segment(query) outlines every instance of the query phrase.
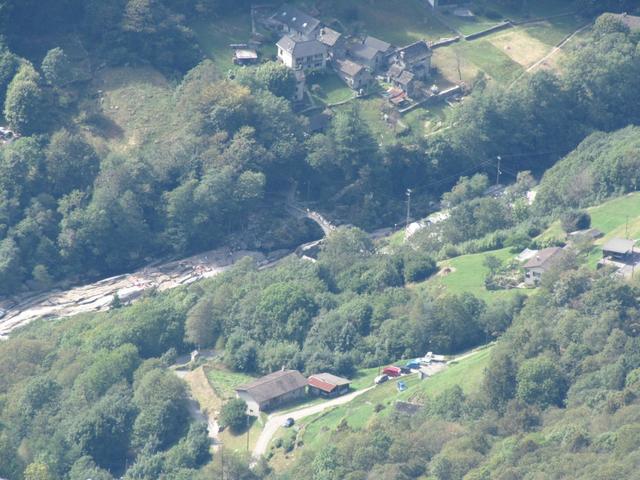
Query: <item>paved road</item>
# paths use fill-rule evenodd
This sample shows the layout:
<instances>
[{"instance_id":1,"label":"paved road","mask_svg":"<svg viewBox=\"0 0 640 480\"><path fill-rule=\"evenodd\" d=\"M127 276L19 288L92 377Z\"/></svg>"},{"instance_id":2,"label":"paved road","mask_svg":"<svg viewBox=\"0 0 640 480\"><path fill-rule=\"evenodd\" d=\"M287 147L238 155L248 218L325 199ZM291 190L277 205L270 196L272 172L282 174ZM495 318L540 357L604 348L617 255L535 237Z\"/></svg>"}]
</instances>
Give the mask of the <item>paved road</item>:
<instances>
[{"instance_id":1,"label":"paved road","mask_svg":"<svg viewBox=\"0 0 640 480\"><path fill-rule=\"evenodd\" d=\"M280 428L287 418L291 418L297 421L303 418L320 413L330 408L347 403L359 396L374 388L374 385L365 389L356 391L329 401L281 414L273 414L268 417L266 424L259 437L253 451L253 457L258 458L266 453L269 443L276 432Z\"/></svg>"}]
</instances>

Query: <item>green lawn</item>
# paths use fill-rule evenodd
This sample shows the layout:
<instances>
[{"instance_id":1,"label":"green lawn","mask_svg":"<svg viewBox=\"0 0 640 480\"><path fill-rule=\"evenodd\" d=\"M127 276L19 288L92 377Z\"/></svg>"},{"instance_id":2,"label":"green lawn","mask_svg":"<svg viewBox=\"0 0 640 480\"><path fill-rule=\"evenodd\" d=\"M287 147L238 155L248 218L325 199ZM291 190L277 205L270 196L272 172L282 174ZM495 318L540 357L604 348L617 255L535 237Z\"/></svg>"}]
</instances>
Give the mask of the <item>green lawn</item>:
<instances>
[{"instance_id":1,"label":"green lawn","mask_svg":"<svg viewBox=\"0 0 640 480\"><path fill-rule=\"evenodd\" d=\"M315 449L329 442L332 434L341 423L346 423L349 428L356 429L363 428L377 416L387 415L393 411L395 400L424 400L429 397L433 396L454 385L460 385L466 393L477 390L482 380L482 373L489 360L490 348L486 348L426 380L419 380L418 374L402 377L408 389L403 392L398 392L396 387L397 379L391 380L384 384L378 386L350 402L344 405L318 415L302 420L299 424L302 429L301 437L306 448Z\"/></svg>"},{"instance_id":2,"label":"green lawn","mask_svg":"<svg viewBox=\"0 0 640 480\"><path fill-rule=\"evenodd\" d=\"M325 73L319 73L307 76L307 84L315 100L320 103L327 105L333 104L351 99L355 95L354 91L349 88L335 72L330 70Z\"/></svg>"},{"instance_id":3,"label":"green lawn","mask_svg":"<svg viewBox=\"0 0 640 480\"><path fill-rule=\"evenodd\" d=\"M220 435L220 440L222 441L223 447L226 450L241 452L247 452L247 440L248 442L248 451L252 451L266 422L266 415L262 413L260 417L250 417L251 424L248 432L246 431L236 433L232 432L228 429L225 429Z\"/></svg>"},{"instance_id":4,"label":"green lawn","mask_svg":"<svg viewBox=\"0 0 640 480\"><path fill-rule=\"evenodd\" d=\"M219 20L203 19L195 22L192 26L198 41L205 54L213 60L221 73L226 73L229 69L239 68L232 63L233 52L229 45L235 43L247 43L251 38L251 22L248 8L235 15L226 16ZM276 55L275 41L268 39L258 50L261 59L268 59Z\"/></svg>"},{"instance_id":5,"label":"green lawn","mask_svg":"<svg viewBox=\"0 0 640 480\"><path fill-rule=\"evenodd\" d=\"M425 288L433 292L452 293L456 294L468 292L486 301L502 298L509 297L518 293L524 293L528 290L516 289L491 291L486 289L484 283L488 270L484 265L485 258L489 255L493 255L504 261L511 260L514 256L507 247L503 249L473 254L464 255L440 262L440 269L447 267L453 269L451 273L444 275L437 275L416 286L416 288Z\"/></svg>"},{"instance_id":6,"label":"green lawn","mask_svg":"<svg viewBox=\"0 0 640 480\"><path fill-rule=\"evenodd\" d=\"M491 19L477 14L473 17L463 17L457 16L452 13L445 13L446 21L464 35L469 35L486 30L487 29L502 22L504 19Z\"/></svg>"},{"instance_id":7,"label":"green lawn","mask_svg":"<svg viewBox=\"0 0 640 480\"><path fill-rule=\"evenodd\" d=\"M569 13L573 10L569 2L563 2L556 0L541 0L529 1L525 3L526 8L510 8L502 2L498 0L490 0L487 4L488 8L495 11L512 20L519 21L540 18Z\"/></svg>"},{"instance_id":8,"label":"green lawn","mask_svg":"<svg viewBox=\"0 0 640 480\"><path fill-rule=\"evenodd\" d=\"M616 237L635 239L640 239L640 191L612 199L600 205L587 209L591 217L591 226L601 231L606 235L595 241L593 247L588 255L586 264L594 269L601 256L601 247L610 239ZM566 235L561 226L560 221L556 221L547 228L537 239L549 241L551 240L566 241Z\"/></svg>"},{"instance_id":9,"label":"green lawn","mask_svg":"<svg viewBox=\"0 0 640 480\"><path fill-rule=\"evenodd\" d=\"M549 20L544 22L537 23L521 27L531 36L550 46L556 46L565 38L586 24L586 20L573 16L567 16Z\"/></svg>"},{"instance_id":10,"label":"green lawn","mask_svg":"<svg viewBox=\"0 0 640 480\"><path fill-rule=\"evenodd\" d=\"M394 2L386 0L370 0L355 2L336 2L333 8L321 8L320 18L330 25L334 19L354 33L371 35L398 46L402 46L421 39L436 40L440 38L454 36L453 32L440 22L422 0L405 0Z\"/></svg>"},{"instance_id":11,"label":"green lawn","mask_svg":"<svg viewBox=\"0 0 640 480\"><path fill-rule=\"evenodd\" d=\"M235 393L234 389L239 385L252 381L255 378L239 372L234 372L221 368L209 367L205 367L205 372L212 388L218 397L222 399L228 399L235 398Z\"/></svg>"},{"instance_id":12,"label":"green lawn","mask_svg":"<svg viewBox=\"0 0 640 480\"><path fill-rule=\"evenodd\" d=\"M499 83L507 84L514 80L523 71L522 67L501 50L496 47L487 39L481 39L468 42L459 43L446 48L454 49L463 57L485 73Z\"/></svg>"}]
</instances>

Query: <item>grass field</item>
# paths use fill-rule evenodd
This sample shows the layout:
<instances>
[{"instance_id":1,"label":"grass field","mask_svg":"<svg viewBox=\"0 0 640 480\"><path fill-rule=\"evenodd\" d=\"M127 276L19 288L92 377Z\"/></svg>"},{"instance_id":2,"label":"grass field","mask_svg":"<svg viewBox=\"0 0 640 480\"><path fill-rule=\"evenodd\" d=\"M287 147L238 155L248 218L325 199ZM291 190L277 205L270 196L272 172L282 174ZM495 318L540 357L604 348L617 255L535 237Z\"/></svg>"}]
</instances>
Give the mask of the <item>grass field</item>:
<instances>
[{"instance_id":1,"label":"grass field","mask_svg":"<svg viewBox=\"0 0 640 480\"><path fill-rule=\"evenodd\" d=\"M347 427L354 429L359 429L364 427L377 417L390 414L393 410L393 405L396 400L404 400L423 401L440 393L453 385L460 385L467 394L478 389L482 379L482 372L489 362L490 347L480 351L426 380L421 381L416 373L402 378L408 388L403 392L398 392L396 387L397 379L391 380L384 384L378 386L347 404L298 422L301 429L300 437L306 449L315 449L331 442L331 437L337 428ZM367 377L372 373L377 373L376 368L366 372Z\"/></svg>"},{"instance_id":2,"label":"grass field","mask_svg":"<svg viewBox=\"0 0 640 480\"><path fill-rule=\"evenodd\" d=\"M313 97L317 102L328 105L348 100L354 97L354 91L349 88L340 78L337 74L331 71L322 74L310 75L307 79L307 84Z\"/></svg>"},{"instance_id":3,"label":"grass field","mask_svg":"<svg viewBox=\"0 0 640 480\"><path fill-rule=\"evenodd\" d=\"M239 372L233 372L220 367L213 368L208 366L205 371L208 380L215 394L224 400L235 398L235 393L234 389L239 385L252 381L255 378Z\"/></svg>"},{"instance_id":4,"label":"grass field","mask_svg":"<svg viewBox=\"0 0 640 480\"><path fill-rule=\"evenodd\" d=\"M601 231L605 234L602 238L596 240L587 258L586 263L589 267L595 268L602 255L601 248L609 239L616 237L635 239L640 239L640 193L636 192L610 200L600 205L587 209L591 217L591 226ZM566 235L561 226L560 221L556 221L537 238L544 241L566 241Z\"/></svg>"},{"instance_id":5,"label":"grass field","mask_svg":"<svg viewBox=\"0 0 640 480\"><path fill-rule=\"evenodd\" d=\"M504 261L511 259L515 256L507 248L503 249L459 256L439 263L441 269L447 267L452 268L452 272L448 274L435 276L416 286L418 289L423 288L435 293L451 293L456 294L467 292L487 301L502 298L509 297L518 293L524 293L528 290L516 289L491 291L486 289L484 283L488 271L483 262L488 255L493 255Z\"/></svg>"},{"instance_id":6,"label":"grass field","mask_svg":"<svg viewBox=\"0 0 640 480\"><path fill-rule=\"evenodd\" d=\"M522 71L522 67L514 61L502 50L493 45L490 40L491 36L487 38L456 44L446 48L451 48L458 52L459 56L474 64L478 69L483 71L490 77L499 83L507 84L515 79ZM448 77L452 73L447 74L443 73Z\"/></svg>"},{"instance_id":7,"label":"grass field","mask_svg":"<svg viewBox=\"0 0 640 480\"><path fill-rule=\"evenodd\" d=\"M198 41L205 54L213 60L220 72L224 73L231 69L242 68L233 64L233 52L229 45L235 43L247 43L251 38L251 24L249 8L233 16L226 16L220 20L202 20L195 22L192 26ZM268 59L276 55L275 41L268 39L258 50L260 59Z\"/></svg>"},{"instance_id":8,"label":"grass field","mask_svg":"<svg viewBox=\"0 0 640 480\"><path fill-rule=\"evenodd\" d=\"M99 107L101 114L99 124L95 125L93 139L96 144L105 143L110 149L121 151L137 147L145 143L152 142L171 144L178 138L180 129L173 113L172 87L161 73L150 67L142 67L136 68L120 67L102 69L97 74L90 87L93 92L103 91ZM152 120L162 117L165 121L161 126Z\"/></svg>"},{"instance_id":9,"label":"grass field","mask_svg":"<svg viewBox=\"0 0 640 480\"><path fill-rule=\"evenodd\" d=\"M502 19L491 19L481 15L476 14L472 17L461 17L445 11L443 13L448 24L455 28L464 35L469 35L486 30L503 21Z\"/></svg>"}]
</instances>

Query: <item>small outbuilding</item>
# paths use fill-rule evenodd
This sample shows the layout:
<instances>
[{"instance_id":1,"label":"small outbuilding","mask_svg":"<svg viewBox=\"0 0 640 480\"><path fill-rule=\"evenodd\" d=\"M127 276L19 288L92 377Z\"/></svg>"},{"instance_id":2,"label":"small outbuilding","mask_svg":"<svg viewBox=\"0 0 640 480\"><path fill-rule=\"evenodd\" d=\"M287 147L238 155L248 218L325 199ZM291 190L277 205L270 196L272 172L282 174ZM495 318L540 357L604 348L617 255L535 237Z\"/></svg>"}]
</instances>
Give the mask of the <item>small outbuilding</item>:
<instances>
[{"instance_id":1,"label":"small outbuilding","mask_svg":"<svg viewBox=\"0 0 640 480\"><path fill-rule=\"evenodd\" d=\"M622 262L626 262L631 260L633 256L635 241L621 238L613 238L606 243L603 247L603 258L606 258Z\"/></svg>"},{"instance_id":2,"label":"small outbuilding","mask_svg":"<svg viewBox=\"0 0 640 480\"><path fill-rule=\"evenodd\" d=\"M267 375L247 384L241 385L236 388L236 395L247 403L247 414L256 416L262 411L271 410L281 405L305 396L306 392L307 381L303 375L296 370L282 370Z\"/></svg>"},{"instance_id":3,"label":"small outbuilding","mask_svg":"<svg viewBox=\"0 0 640 480\"><path fill-rule=\"evenodd\" d=\"M348 392L350 387L350 380L327 373L320 373L308 377L309 394L330 398L333 398L344 394Z\"/></svg>"},{"instance_id":4,"label":"small outbuilding","mask_svg":"<svg viewBox=\"0 0 640 480\"><path fill-rule=\"evenodd\" d=\"M255 49L249 48L236 48L234 51L233 62L237 65L248 65L252 64L257 63L258 59L258 53Z\"/></svg>"}]
</instances>

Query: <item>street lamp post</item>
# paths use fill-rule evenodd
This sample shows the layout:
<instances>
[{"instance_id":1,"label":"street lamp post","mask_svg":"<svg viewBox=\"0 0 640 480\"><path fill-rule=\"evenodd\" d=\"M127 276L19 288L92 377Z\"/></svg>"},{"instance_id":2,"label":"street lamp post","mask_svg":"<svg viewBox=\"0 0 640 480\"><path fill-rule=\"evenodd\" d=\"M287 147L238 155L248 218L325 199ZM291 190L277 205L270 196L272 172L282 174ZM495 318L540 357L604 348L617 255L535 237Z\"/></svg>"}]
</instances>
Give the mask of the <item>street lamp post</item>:
<instances>
[{"instance_id":1,"label":"street lamp post","mask_svg":"<svg viewBox=\"0 0 640 480\"><path fill-rule=\"evenodd\" d=\"M410 216L411 196L412 190L407 188L406 192L407 200L407 209L405 225L405 229L408 229Z\"/></svg>"}]
</instances>

